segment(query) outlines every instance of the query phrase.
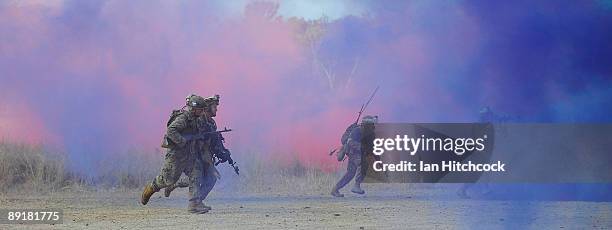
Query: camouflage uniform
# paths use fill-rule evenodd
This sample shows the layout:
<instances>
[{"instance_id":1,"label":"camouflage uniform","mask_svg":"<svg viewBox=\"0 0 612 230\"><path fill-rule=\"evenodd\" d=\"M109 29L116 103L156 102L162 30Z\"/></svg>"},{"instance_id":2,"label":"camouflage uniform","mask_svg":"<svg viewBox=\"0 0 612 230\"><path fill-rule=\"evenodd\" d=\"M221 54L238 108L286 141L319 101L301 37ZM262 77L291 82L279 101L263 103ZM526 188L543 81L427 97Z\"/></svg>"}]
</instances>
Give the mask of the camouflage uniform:
<instances>
[{"instance_id":1,"label":"camouflage uniform","mask_svg":"<svg viewBox=\"0 0 612 230\"><path fill-rule=\"evenodd\" d=\"M355 187L360 188L360 185L364 178L361 168L361 160L362 156L361 145L361 127L357 127L352 130L349 140L346 145L348 159L347 170L343 177L338 181L334 189L336 191L344 187L356 176L355 181ZM355 189L355 191L359 191L360 189Z\"/></svg>"},{"instance_id":2,"label":"camouflage uniform","mask_svg":"<svg viewBox=\"0 0 612 230\"><path fill-rule=\"evenodd\" d=\"M211 191L216 183L219 174L214 165L214 155L211 148L214 144L215 139L211 137L206 140L201 147L201 151L203 162L203 171L200 175L201 177L200 192L200 199L204 200L208 195ZM207 128L207 132L214 131L217 129L216 124L213 118L202 117L202 119Z\"/></svg>"},{"instance_id":3,"label":"camouflage uniform","mask_svg":"<svg viewBox=\"0 0 612 230\"><path fill-rule=\"evenodd\" d=\"M493 112L491 108L488 106L483 107L479 112L479 122L482 123L500 123L504 121L506 119L504 119ZM457 195L461 198L470 198L470 197L467 192L468 190L469 189L475 186L474 183L463 183L457 192ZM484 183L481 185L485 187L485 193L489 192L488 191L488 184Z\"/></svg>"},{"instance_id":4,"label":"camouflage uniform","mask_svg":"<svg viewBox=\"0 0 612 230\"><path fill-rule=\"evenodd\" d=\"M199 195L201 200L205 199L211 191L216 183L217 179L218 173L214 165L214 156L213 151L218 150L218 148L222 146L222 143L216 143L220 141L215 138L209 138L203 142L198 152L200 153L203 161L201 165L202 173L200 179ZM208 118L202 117L202 121L205 125L206 129L204 132L216 131L217 128L216 123L213 118ZM165 196L168 197L173 189L180 187L189 187L190 183L186 178L183 178L173 185L171 189L165 191Z\"/></svg>"},{"instance_id":5,"label":"camouflage uniform","mask_svg":"<svg viewBox=\"0 0 612 230\"><path fill-rule=\"evenodd\" d=\"M355 177L354 187L351 190L352 193L363 194L365 193L360 186L365 177L365 171L362 167L362 160L363 154L362 141L364 129L364 124L373 124L377 122L378 116L365 116L362 121L361 125L354 128L350 132L348 140L344 146L341 155L345 152L348 157L347 171L334 187L331 193L333 196L340 197L344 196L338 191L345 186Z\"/></svg>"},{"instance_id":6,"label":"camouflage uniform","mask_svg":"<svg viewBox=\"0 0 612 230\"><path fill-rule=\"evenodd\" d=\"M187 141L182 135L192 135L197 133L204 127L198 118L185 111L177 117L168 127L166 135L173 144L168 150L165 156L165 161L160 173L153 181L153 185L156 190L167 187L177 182L183 172L189 177L189 187L190 201L200 197L199 176L202 172L202 165L198 164L194 164L196 157L197 149L202 145L201 141Z\"/></svg>"},{"instance_id":7,"label":"camouflage uniform","mask_svg":"<svg viewBox=\"0 0 612 230\"><path fill-rule=\"evenodd\" d=\"M146 205L153 194L163 188L171 186L178 181L183 172L189 177L189 191L190 201L188 207L188 211L192 213L204 213L210 210L201 203L200 184L203 164L194 164L198 159L198 150L202 148L203 142L198 135L204 130L206 126L198 116L204 113L205 101L202 97L191 94L186 99L187 110L174 110L167 126L167 130L161 146L168 149L164 160L164 164L158 176L155 177L152 182L146 185L141 196L141 204Z\"/></svg>"}]
</instances>

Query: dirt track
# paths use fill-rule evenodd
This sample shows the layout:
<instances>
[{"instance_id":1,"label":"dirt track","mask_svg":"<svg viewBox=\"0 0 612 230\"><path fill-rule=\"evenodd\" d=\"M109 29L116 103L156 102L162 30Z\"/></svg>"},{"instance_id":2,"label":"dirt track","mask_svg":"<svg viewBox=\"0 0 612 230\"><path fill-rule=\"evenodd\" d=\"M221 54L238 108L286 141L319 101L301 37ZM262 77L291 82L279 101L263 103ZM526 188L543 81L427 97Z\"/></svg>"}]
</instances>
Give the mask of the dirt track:
<instances>
[{"instance_id":1,"label":"dirt track","mask_svg":"<svg viewBox=\"0 0 612 230\"><path fill-rule=\"evenodd\" d=\"M147 206L139 205L137 192L121 193L117 192L105 193L80 193L79 195L57 194L45 197L33 197L25 198L18 195L4 195L1 200L2 208L63 208L65 213L64 223L60 225L0 225L0 229L11 227L50 229L171 229L298 229L327 229L331 228L344 229L394 229L417 228L513 228L520 227L565 229L586 228L595 228L608 229L612 226L612 203L604 202L567 202L483 201L439 198L420 192L413 192L402 195L393 195L383 192L359 197L348 193L346 198L334 199L325 195L309 196L264 196L238 197L234 196L212 197L207 204L212 206L213 210L207 214L195 215L186 213L186 198L183 190L167 199L156 193Z\"/></svg>"}]
</instances>

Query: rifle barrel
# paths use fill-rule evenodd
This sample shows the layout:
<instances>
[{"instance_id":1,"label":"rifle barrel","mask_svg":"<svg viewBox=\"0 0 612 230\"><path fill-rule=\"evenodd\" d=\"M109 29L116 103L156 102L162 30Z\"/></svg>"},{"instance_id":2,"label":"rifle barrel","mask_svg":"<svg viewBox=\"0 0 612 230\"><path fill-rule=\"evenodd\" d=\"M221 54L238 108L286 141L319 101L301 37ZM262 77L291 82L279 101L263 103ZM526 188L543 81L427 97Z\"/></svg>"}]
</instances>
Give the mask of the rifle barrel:
<instances>
[{"instance_id":1,"label":"rifle barrel","mask_svg":"<svg viewBox=\"0 0 612 230\"><path fill-rule=\"evenodd\" d=\"M379 88L379 86L377 86L371 95L366 103L362 104L362 106L358 114L358 116L356 120L356 123L358 123L360 118L362 114L370 103L374 97L377 92Z\"/></svg>"}]
</instances>

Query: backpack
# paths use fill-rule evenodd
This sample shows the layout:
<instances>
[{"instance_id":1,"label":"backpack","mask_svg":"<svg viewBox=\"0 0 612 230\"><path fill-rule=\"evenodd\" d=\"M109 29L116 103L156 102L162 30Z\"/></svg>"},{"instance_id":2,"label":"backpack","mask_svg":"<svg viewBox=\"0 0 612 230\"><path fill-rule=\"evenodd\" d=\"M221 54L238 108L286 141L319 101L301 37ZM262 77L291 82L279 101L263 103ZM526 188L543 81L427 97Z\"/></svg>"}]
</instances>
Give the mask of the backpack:
<instances>
[{"instance_id":1,"label":"backpack","mask_svg":"<svg viewBox=\"0 0 612 230\"><path fill-rule=\"evenodd\" d=\"M359 127L359 124L356 122L347 127L341 138L341 142L342 146L341 146L340 150L337 155L337 159L338 161L342 161L345 159L345 155L346 155L348 151L348 147L347 145L349 137L350 139L351 134L355 129Z\"/></svg>"},{"instance_id":2,"label":"backpack","mask_svg":"<svg viewBox=\"0 0 612 230\"><path fill-rule=\"evenodd\" d=\"M178 109L180 110L173 110L167 122L167 128L176 118L177 117L185 111L182 109Z\"/></svg>"},{"instance_id":3,"label":"backpack","mask_svg":"<svg viewBox=\"0 0 612 230\"><path fill-rule=\"evenodd\" d=\"M347 127L341 138L341 144L344 145L348 142L348 138L349 139L351 134L354 129L359 127L358 123L354 123Z\"/></svg>"},{"instance_id":4,"label":"backpack","mask_svg":"<svg viewBox=\"0 0 612 230\"><path fill-rule=\"evenodd\" d=\"M179 109L177 110L173 110L171 113L169 118L167 122L167 127L181 114L185 111L183 109ZM170 148L171 142L168 138L166 134L165 133L161 144L162 149L163 148Z\"/></svg>"}]
</instances>

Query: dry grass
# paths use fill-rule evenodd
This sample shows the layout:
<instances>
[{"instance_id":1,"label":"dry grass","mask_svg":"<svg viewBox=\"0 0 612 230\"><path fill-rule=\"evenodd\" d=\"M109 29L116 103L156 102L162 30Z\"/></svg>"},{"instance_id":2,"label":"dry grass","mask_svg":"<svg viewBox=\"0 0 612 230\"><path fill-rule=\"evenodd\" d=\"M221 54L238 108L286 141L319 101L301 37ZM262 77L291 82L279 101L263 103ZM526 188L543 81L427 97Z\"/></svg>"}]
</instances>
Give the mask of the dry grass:
<instances>
[{"instance_id":1,"label":"dry grass","mask_svg":"<svg viewBox=\"0 0 612 230\"><path fill-rule=\"evenodd\" d=\"M121 154L112 155L98 162L91 175L84 175L71 170L64 153L47 149L42 146L0 142L0 194L13 193L33 193L42 194L61 191L89 191L106 189L132 191L138 190L156 176L163 162L163 153L159 150L153 154L134 150ZM218 166L222 171L223 177L216 189L224 192L250 194L320 194L327 193L337 178L336 173L306 167L296 160L289 164L279 164L275 159L250 154L250 159L240 159L240 176L234 177L230 168L225 165Z\"/></svg>"},{"instance_id":2,"label":"dry grass","mask_svg":"<svg viewBox=\"0 0 612 230\"><path fill-rule=\"evenodd\" d=\"M155 153L145 152L135 150L131 150L122 154L109 156L98 163L94 178L92 178L92 184L98 187L130 190L131 189L141 189L144 185L152 180L159 172L159 170L163 163L163 155L161 150L155 150Z\"/></svg>"},{"instance_id":3,"label":"dry grass","mask_svg":"<svg viewBox=\"0 0 612 230\"><path fill-rule=\"evenodd\" d=\"M244 165L244 173L242 173L238 182L241 186L238 186L238 191L250 194L291 194L312 195L328 193L335 182L338 179L335 172L324 172L319 169L306 167L297 160L293 160L290 164L276 164L274 159L263 157L254 157L249 160L249 164Z\"/></svg>"},{"instance_id":4,"label":"dry grass","mask_svg":"<svg viewBox=\"0 0 612 230\"><path fill-rule=\"evenodd\" d=\"M45 149L41 146L36 146L21 144L15 144L2 142L0 145L0 192L15 191L31 191L38 192L56 190L60 189L68 184L72 176L66 170L64 165L65 161L61 154L51 152Z\"/></svg>"}]
</instances>

